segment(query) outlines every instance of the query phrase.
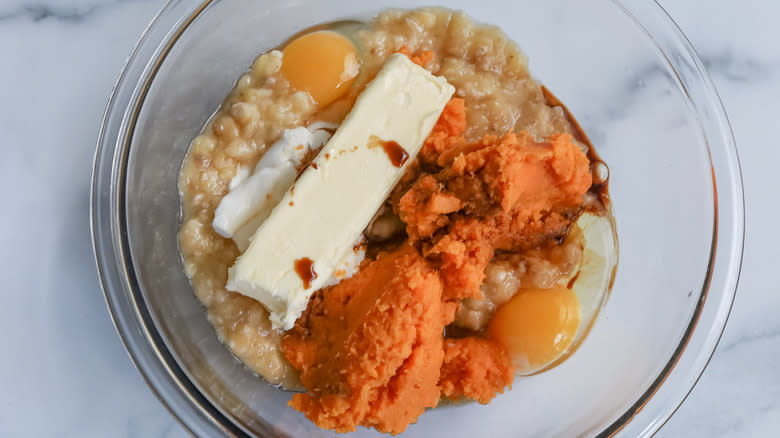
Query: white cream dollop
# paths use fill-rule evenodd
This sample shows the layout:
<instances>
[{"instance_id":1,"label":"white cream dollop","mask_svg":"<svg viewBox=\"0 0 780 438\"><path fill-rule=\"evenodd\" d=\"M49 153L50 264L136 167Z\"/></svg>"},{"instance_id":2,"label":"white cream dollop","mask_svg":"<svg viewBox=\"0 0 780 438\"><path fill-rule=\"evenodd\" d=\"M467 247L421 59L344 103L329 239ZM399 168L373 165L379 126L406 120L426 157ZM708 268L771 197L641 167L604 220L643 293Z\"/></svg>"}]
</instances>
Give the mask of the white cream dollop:
<instances>
[{"instance_id":1,"label":"white cream dollop","mask_svg":"<svg viewBox=\"0 0 780 438\"><path fill-rule=\"evenodd\" d=\"M307 127L301 127L285 130L279 139L269 147L256 166L252 175L248 175L248 169L240 166L230 185L230 191L221 201L216 210L212 226L215 231L224 237L233 239L242 252L249 246L250 240L259 226L270 214L273 209L293 184L298 173L298 169L309 152L320 148L327 142L331 135L329 131L335 129L335 125L319 122Z\"/></svg>"}]
</instances>

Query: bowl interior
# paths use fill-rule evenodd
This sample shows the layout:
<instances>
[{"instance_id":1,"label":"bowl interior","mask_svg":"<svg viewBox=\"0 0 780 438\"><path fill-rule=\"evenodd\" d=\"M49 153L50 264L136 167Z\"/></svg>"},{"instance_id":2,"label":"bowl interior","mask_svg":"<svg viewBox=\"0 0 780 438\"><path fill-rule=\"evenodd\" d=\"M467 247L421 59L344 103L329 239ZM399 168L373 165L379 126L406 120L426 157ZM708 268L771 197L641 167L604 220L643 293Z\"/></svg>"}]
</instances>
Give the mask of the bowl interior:
<instances>
[{"instance_id":1,"label":"bowl interior","mask_svg":"<svg viewBox=\"0 0 780 438\"><path fill-rule=\"evenodd\" d=\"M532 73L569 107L610 169L610 186L620 245L620 259L614 287L591 332L577 352L563 364L543 374L517 379L512 390L496 398L489 406L470 404L446 407L426 413L405 433L409 436L479 436L489 424L494 436L552 436L593 435L608 429L637 403L669 364L688 330L705 291L714 243L715 195L710 157L701 126L676 73L653 39L612 1L583 2L572 0L555 2L482 0L476 8L473 2L454 0L445 2L448 8L462 9L478 21L499 26L528 54ZM178 169L190 143L252 60L299 30L321 22L350 18L364 19L387 7L413 8L428 5L426 1L383 1L371 2L296 0L286 1L224 0L208 4L192 19L184 16L170 35L170 46L162 46L147 67L151 80L147 89L139 85L139 103L132 111L123 196L125 235L137 284L148 312L172 357L206 399L247 434L329 436L286 405L291 396L262 382L222 347L184 275L176 238L179 225ZM357 435L378 435L361 428Z\"/></svg>"}]
</instances>

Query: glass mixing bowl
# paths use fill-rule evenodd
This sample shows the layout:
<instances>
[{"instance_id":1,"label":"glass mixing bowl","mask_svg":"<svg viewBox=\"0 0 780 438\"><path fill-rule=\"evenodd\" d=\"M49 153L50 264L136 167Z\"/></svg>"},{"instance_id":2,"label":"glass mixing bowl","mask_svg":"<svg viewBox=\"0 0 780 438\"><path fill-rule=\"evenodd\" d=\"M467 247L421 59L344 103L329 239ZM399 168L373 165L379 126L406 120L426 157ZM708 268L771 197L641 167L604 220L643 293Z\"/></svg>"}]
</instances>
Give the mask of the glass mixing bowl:
<instances>
[{"instance_id":1,"label":"glass mixing bowl","mask_svg":"<svg viewBox=\"0 0 780 438\"><path fill-rule=\"evenodd\" d=\"M529 55L531 71L571 109L610 168L611 191L621 251L614 287L589 336L571 358L549 372L517 379L512 389L488 405L466 404L431 410L405 433L409 436L493 436L534 436L651 435L672 415L696 382L716 346L729 313L739 275L744 229L742 188L737 153L726 115L701 61L675 24L655 2L644 0L555 1L446 0L439 5L467 11L475 20L500 26ZM268 385L241 364L220 344L183 272L177 241L180 214L176 175L190 143L252 60L298 31L317 23L349 18L365 19L388 7L413 8L429 4L423 0L382 0L369 2L300 0L173 0L164 7L144 33L121 74L107 107L96 154L92 192L92 223L95 252L106 299L119 332L137 366L161 401L190 431L201 436L330 436L286 405L291 395ZM378 435L362 428L356 436Z\"/></svg>"}]
</instances>

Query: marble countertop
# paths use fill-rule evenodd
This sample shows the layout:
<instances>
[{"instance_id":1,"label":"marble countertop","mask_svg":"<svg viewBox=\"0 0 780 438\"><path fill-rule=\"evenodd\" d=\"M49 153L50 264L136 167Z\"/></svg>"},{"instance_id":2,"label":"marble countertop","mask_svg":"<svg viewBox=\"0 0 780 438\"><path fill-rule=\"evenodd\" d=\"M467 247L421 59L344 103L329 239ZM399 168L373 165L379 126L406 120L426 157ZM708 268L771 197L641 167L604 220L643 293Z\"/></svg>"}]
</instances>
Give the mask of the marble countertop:
<instances>
[{"instance_id":1,"label":"marble countertop","mask_svg":"<svg viewBox=\"0 0 780 438\"><path fill-rule=\"evenodd\" d=\"M0 163L0 243L0 275L4 284L0 309L0 436L125 437L182 437L188 435L153 396L130 361L112 325L99 286L90 244L88 191L95 140L106 101L127 53L164 0L0 0L0 132L4 138ZM687 34L709 68L730 116L742 159L747 208L747 228L742 277L731 317L716 353L694 391L657 436L776 436L780 426L780 377L775 360L780 359L780 284L774 277L780 257L776 225L780 212L776 192L780 178L775 166L780 160L780 147L764 138L766 128L777 125L780 112L780 31L775 21L780 15L780 3L766 0L730 1L663 0L663 4Z\"/></svg>"}]
</instances>

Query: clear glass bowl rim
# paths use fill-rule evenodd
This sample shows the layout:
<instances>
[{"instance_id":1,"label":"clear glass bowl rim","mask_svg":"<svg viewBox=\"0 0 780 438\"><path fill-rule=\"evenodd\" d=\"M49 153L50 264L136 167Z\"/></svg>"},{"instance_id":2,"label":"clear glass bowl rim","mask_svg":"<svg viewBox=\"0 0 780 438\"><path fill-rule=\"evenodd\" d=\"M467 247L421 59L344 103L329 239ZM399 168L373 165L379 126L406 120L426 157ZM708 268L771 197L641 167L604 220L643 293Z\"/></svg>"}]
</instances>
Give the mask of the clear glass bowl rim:
<instances>
[{"instance_id":1,"label":"clear glass bowl rim","mask_svg":"<svg viewBox=\"0 0 780 438\"><path fill-rule=\"evenodd\" d=\"M115 326L132 360L155 395L183 426L197 436L220 434L239 437L248 435L202 395L177 364L154 325L135 281L124 235L124 221L122 188L127 155L135 119L157 69L178 37L197 16L216 0L169 0L155 16L142 34L119 75L107 104L97 142L92 176L90 221L94 253L105 299ZM638 436L651 436L671 417L694 387L707 365L720 339L733 303L741 268L744 239L744 198L740 165L734 137L724 108L706 69L690 42L660 4L653 0L611 0L620 8L652 39L668 61L700 122L709 149L716 195L715 226L707 279L686 332L672 357L654 382L630 408L597 436L612 436L623 433ZM655 403L665 403L648 410Z\"/></svg>"}]
</instances>

